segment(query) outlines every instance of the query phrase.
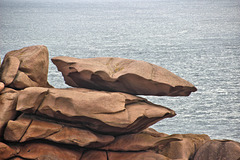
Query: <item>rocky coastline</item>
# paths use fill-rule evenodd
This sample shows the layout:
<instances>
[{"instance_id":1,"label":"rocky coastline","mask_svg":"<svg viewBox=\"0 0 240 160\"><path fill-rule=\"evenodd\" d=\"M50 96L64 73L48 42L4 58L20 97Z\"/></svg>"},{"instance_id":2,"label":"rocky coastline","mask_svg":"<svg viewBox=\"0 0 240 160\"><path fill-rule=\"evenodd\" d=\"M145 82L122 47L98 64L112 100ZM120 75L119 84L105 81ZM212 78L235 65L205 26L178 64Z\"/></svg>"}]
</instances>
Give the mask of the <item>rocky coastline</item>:
<instances>
[{"instance_id":1,"label":"rocky coastline","mask_svg":"<svg viewBox=\"0 0 240 160\"><path fill-rule=\"evenodd\" d=\"M12 51L6 54L0 67L0 160L173 160L219 160L223 159L230 160L240 160L240 143L232 140L213 140L206 134L175 134L171 135L160 133L149 127L162 119L175 117L176 113L172 109L153 103L137 95L170 96L187 96L198 90L194 85L163 68L146 62L120 58L106 57L83 59L79 59L71 57L55 57L51 60L62 74L66 84L72 87L63 89L55 88L48 83L47 78L48 74L49 56L47 47L42 45L36 45Z\"/></svg>"}]
</instances>

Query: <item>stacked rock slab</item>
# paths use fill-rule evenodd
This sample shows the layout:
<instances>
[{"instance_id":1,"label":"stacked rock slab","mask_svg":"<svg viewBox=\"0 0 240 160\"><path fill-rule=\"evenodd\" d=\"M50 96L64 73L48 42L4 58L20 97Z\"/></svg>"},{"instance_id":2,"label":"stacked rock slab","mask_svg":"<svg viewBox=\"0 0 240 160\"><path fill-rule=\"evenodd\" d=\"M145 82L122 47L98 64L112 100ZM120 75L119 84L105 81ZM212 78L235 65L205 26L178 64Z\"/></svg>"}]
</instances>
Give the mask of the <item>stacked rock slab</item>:
<instances>
[{"instance_id":1,"label":"stacked rock slab","mask_svg":"<svg viewBox=\"0 0 240 160\"><path fill-rule=\"evenodd\" d=\"M0 75L0 160L20 160L24 159L55 160L165 160L176 159L180 160L196 159L200 160L211 159L214 152L218 159L225 158L234 158L238 157L240 152L239 143L231 141L211 141L208 135L201 134L180 134L168 135L147 127L165 118L170 118L175 116L175 112L169 108L151 103L146 99L136 96L139 94L145 95L166 96L187 96L192 92L196 91L196 88L190 83L161 67L144 62L119 58L102 58L80 59L65 57L58 57L51 59L62 73L67 84L76 88L57 89L50 86L47 81L48 65L48 53L46 46L31 46L15 51L9 52L5 57L1 66ZM228 154L217 154L219 149Z\"/></svg>"},{"instance_id":2,"label":"stacked rock slab","mask_svg":"<svg viewBox=\"0 0 240 160\"><path fill-rule=\"evenodd\" d=\"M197 89L192 84L185 80L177 76L171 72L161 67L143 61L133 60L121 58L105 57L98 58L80 59L69 57L62 56L58 57L52 58L52 62L56 65L59 71L61 71L66 83L67 84L74 87L79 87L100 90L123 92L135 95L145 95L168 96L188 96L191 92L195 92Z\"/></svg>"}]
</instances>

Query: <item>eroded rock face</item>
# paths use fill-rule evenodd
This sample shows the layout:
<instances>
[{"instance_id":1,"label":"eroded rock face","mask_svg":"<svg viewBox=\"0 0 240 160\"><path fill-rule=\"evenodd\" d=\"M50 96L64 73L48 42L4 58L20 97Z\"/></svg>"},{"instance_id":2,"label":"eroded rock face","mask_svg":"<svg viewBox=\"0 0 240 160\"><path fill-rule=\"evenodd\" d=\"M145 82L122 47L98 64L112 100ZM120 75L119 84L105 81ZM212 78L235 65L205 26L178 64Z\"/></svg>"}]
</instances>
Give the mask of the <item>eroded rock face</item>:
<instances>
[{"instance_id":1,"label":"eroded rock face","mask_svg":"<svg viewBox=\"0 0 240 160\"><path fill-rule=\"evenodd\" d=\"M196 153L194 160L226 160L240 160L240 143L238 142L233 141L229 140L211 140L200 147L200 148Z\"/></svg>"},{"instance_id":2,"label":"eroded rock face","mask_svg":"<svg viewBox=\"0 0 240 160\"><path fill-rule=\"evenodd\" d=\"M2 139L3 133L5 128L8 121L15 118L16 114L16 104L18 95L18 91L15 90L10 88L4 88L2 92L0 92L0 140Z\"/></svg>"},{"instance_id":3,"label":"eroded rock face","mask_svg":"<svg viewBox=\"0 0 240 160\"><path fill-rule=\"evenodd\" d=\"M78 127L84 127L97 132L116 135L128 133L135 133L140 131L157 122L162 119L175 116L175 112L165 107L151 103L145 99L135 96L117 92L111 92L97 91L79 88L62 89L34 87L29 87L19 93L17 105L17 110L22 112L44 116L46 116L68 122Z\"/></svg>"},{"instance_id":4,"label":"eroded rock face","mask_svg":"<svg viewBox=\"0 0 240 160\"><path fill-rule=\"evenodd\" d=\"M171 160L163 155L159 154L158 154L154 152L150 151L144 151L140 152L108 152L108 160Z\"/></svg>"},{"instance_id":5,"label":"eroded rock face","mask_svg":"<svg viewBox=\"0 0 240 160\"><path fill-rule=\"evenodd\" d=\"M83 149L78 148L74 147L70 147L56 144L37 142L24 143L14 144L9 144L9 146L5 144L0 142L0 160L11 159L17 160L18 159L27 159L48 160L80 160L82 153Z\"/></svg>"},{"instance_id":6,"label":"eroded rock face","mask_svg":"<svg viewBox=\"0 0 240 160\"><path fill-rule=\"evenodd\" d=\"M159 155L164 156L162 157L167 157L170 159L185 159L183 160L193 159L193 157L195 153L202 145L210 140L209 136L205 135L191 134L176 134L168 136L169 135L157 136L153 135L148 132L144 131L139 133L133 134L124 135L115 137L115 139L113 142L106 146L101 148L101 149L109 151L120 152L122 153L127 152L135 152L133 151L143 152L147 151L156 152L151 156L155 156L159 157ZM141 153L139 156L143 158L142 156L146 154ZM126 155L133 156L129 153L126 153ZM121 155L119 154L115 154L119 156Z\"/></svg>"},{"instance_id":7,"label":"eroded rock face","mask_svg":"<svg viewBox=\"0 0 240 160\"><path fill-rule=\"evenodd\" d=\"M92 89L99 90L112 91L123 92L135 95L145 95L168 96L188 96L192 92L197 90L192 84L185 80L177 76L171 72L161 67L142 61L133 60L120 58L98 58L80 59L60 56L62 57L58 57L52 58L52 62L56 65L59 71L61 71L64 77L66 84L75 87L79 87Z\"/></svg>"},{"instance_id":8,"label":"eroded rock face","mask_svg":"<svg viewBox=\"0 0 240 160\"><path fill-rule=\"evenodd\" d=\"M84 152L82 157L81 160L109 160L108 157L107 153L108 152L104 151L91 150L87 151Z\"/></svg>"},{"instance_id":9,"label":"eroded rock face","mask_svg":"<svg viewBox=\"0 0 240 160\"><path fill-rule=\"evenodd\" d=\"M119 136L116 136L114 141L108 145L105 145L107 146L100 148L104 150L123 152L122 151L128 152L131 151L144 151L152 149L156 147L161 144L162 145L164 145L172 141L180 141L182 140L181 136L180 139L178 136L174 137L175 136L170 136L163 134L159 133L158 135L153 135L149 132L145 130L139 133L123 135Z\"/></svg>"},{"instance_id":10,"label":"eroded rock face","mask_svg":"<svg viewBox=\"0 0 240 160\"><path fill-rule=\"evenodd\" d=\"M25 115L21 115L17 120L13 121L9 121L7 126L5 130L4 137L5 140L13 142L24 142L32 140L47 140L52 141L58 143L76 145L82 147L87 147L96 148L107 145L108 144L114 140L114 137L109 135L103 135L91 132L91 131L83 129L66 126L56 121L52 121L42 118L33 116Z\"/></svg>"},{"instance_id":11,"label":"eroded rock face","mask_svg":"<svg viewBox=\"0 0 240 160\"><path fill-rule=\"evenodd\" d=\"M4 58L3 62L0 69L0 81L2 81L5 85L15 89L23 89L27 87L32 87L36 86L43 87L50 87L50 86L47 81L48 67L49 61L48 56L49 58L47 47L46 47L42 45L37 45L39 46L32 46L23 48L19 50L15 50L7 53Z\"/></svg>"},{"instance_id":12,"label":"eroded rock face","mask_svg":"<svg viewBox=\"0 0 240 160\"><path fill-rule=\"evenodd\" d=\"M155 147L155 151L160 154L165 156L171 159L185 159L183 160L193 159L193 157L197 150L205 143L209 141L210 141L210 137L208 135L202 134L175 134L168 137L169 138L178 138L178 140L174 140L170 141L167 143L163 144L159 143L158 147Z\"/></svg>"}]
</instances>

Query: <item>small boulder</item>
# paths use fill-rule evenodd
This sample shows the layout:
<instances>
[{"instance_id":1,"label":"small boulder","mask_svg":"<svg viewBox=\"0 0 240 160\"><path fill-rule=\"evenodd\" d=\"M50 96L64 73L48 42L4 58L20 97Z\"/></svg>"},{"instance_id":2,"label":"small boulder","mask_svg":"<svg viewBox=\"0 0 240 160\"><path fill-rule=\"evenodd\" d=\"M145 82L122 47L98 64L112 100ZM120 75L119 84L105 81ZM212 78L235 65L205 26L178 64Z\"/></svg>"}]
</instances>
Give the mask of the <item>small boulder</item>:
<instances>
[{"instance_id":1,"label":"small boulder","mask_svg":"<svg viewBox=\"0 0 240 160\"><path fill-rule=\"evenodd\" d=\"M146 100L146 99L124 93L114 92L96 91L87 89L79 88L58 89L52 88L30 87L20 91L17 106L17 110L22 112L44 116L46 116L68 122L78 127L83 127L102 133L116 135L130 133L135 133L140 131L157 122L162 119L175 116L175 112L172 110L162 106L154 104Z\"/></svg>"},{"instance_id":2,"label":"small boulder","mask_svg":"<svg viewBox=\"0 0 240 160\"><path fill-rule=\"evenodd\" d=\"M52 58L52 62L56 65L59 71L61 71L66 83L71 86L76 87L100 90L110 91L123 92L135 95L145 95L168 96L188 96L191 92L195 92L197 89L192 84L169 71L159 66L142 61L127 59L106 57L98 58L80 59L69 57L60 56L58 57Z\"/></svg>"},{"instance_id":3,"label":"small boulder","mask_svg":"<svg viewBox=\"0 0 240 160\"><path fill-rule=\"evenodd\" d=\"M36 86L43 87L51 87L48 83L47 81L49 58L47 47L42 45L37 45L39 46L32 46L23 48L19 50L15 50L7 53L4 58L3 62L0 69L0 81L2 81L5 85L6 86L16 89L23 89L27 87L32 87Z\"/></svg>"},{"instance_id":4,"label":"small boulder","mask_svg":"<svg viewBox=\"0 0 240 160\"><path fill-rule=\"evenodd\" d=\"M230 140L212 140L208 142L201 146L194 157L194 160L240 160L240 143Z\"/></svg>"}]
</instances>

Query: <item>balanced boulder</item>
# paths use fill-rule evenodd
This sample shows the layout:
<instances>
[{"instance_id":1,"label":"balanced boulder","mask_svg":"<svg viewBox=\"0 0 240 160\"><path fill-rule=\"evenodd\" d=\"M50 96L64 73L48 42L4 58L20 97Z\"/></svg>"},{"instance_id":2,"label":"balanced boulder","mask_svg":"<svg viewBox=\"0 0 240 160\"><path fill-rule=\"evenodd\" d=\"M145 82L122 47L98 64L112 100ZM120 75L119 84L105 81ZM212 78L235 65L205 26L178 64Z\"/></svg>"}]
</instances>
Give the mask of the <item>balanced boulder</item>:
<instances>
[{"instance_id":1,"label":"balanced boulder","mask_svg":"<svg viewBox=\"0 0 240 160\"><path fill-rule=\"evenodd\" d=\"M47 47L46 47L42 45L37 45L39 46L32 46L23 48L19 50L15 50L7 53L4 58L3 62L0 69L0 81L2 81L5 85L15 89L23 89L27 87L32 87L36 86L43 87L50 87L50 86L47 81L49 58Z\"/></svg>"},{"instance_id":2,"label":"balanced boulder","mask_svg":"<svg viewBox=\"0 0 240 160\"><path fill-rule=\"evenodd\" d=\"M114 92L96 91L87 89L79 88L58 89L52 88L30 87L20 91L17 104L17 110L26 113L49 117L67 122L70 122L69 125L73 125L77 127L87 128L97 132L115 135L138 132L159 121L165 118L175 116L175 112L172 110L162 106L154 104L146 100L146 99L124 93Z\"/></svg>"},{"instance_id":3,"label":"balanced boulder","mask_svg":"<svg viewBox=\"0 0 240 160\"><path fill-rule=\"evenodd\" d=\"M74 87L79 87L92 89L99 90L112 91L123 92L135 95L145 95L168 96L188 96L192 92L198 90L192 84L169 71L159 66L142 61L128 59L118 58L112 58L110 57L106 58L102 57L98 58L80 59L69 57L60 56L58 57L52 58L52 62L56 65L59 71L61 71L66 83L67 84Z\"/></svg>"}]
</instances>

